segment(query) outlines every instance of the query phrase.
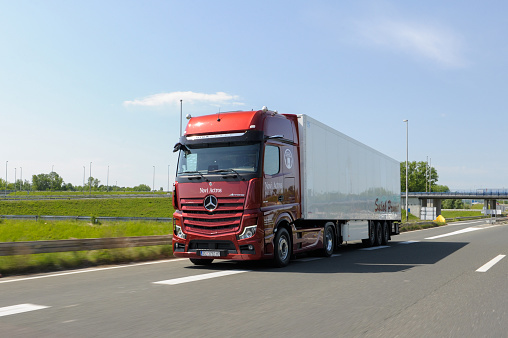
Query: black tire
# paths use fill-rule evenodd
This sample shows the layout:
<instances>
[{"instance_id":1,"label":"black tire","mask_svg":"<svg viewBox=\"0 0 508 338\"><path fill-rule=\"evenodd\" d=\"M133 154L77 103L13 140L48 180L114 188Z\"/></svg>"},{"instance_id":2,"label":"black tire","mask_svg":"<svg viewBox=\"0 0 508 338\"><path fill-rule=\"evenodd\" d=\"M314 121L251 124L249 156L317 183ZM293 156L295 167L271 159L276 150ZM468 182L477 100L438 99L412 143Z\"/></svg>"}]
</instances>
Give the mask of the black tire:
<instances>
[{"instance_id":1,"label":"black tire","mask_svg":"<svg viewBox=\"0 0 508 338\"><path fill-rule=\"evenodd\" d=\"M387 245L387 244L390 239L390 228L388 222L384 221L382 225L382 237L381 244L383 245Z\"/></svg>"},{"instance_id":2,"label":"black tire","mask_svg":"<svg viewBox=\"0 0 508 338\"><path fill-rule=\"evenodd\" d=\"M383 232L381 222L379 222L379 221L375 223L375 228L376 232L375 239L375 246L379 246L382 244Z\"/></svg>"},{"instance_id":3,"label":"black tire","mask_svg":"<svg viewBox=\"0 0 508 338\"><path fill-rule=\"evenodd\" d=\"M329 257L333 254L335 246L335 238L333 228L330 224L326 224L324 229L323 238L323 248L321 252L324 257Z\"/></svg>"},{"instance_id":4,"label":"black tire","mask_svg":"<svg viewBox=\"0 0 508 338\"><path fill-rule=\"evenodd\" d=\"M276 234L274 242L274 265L277 267L284 267L288 265L291 257L291 248L292 248L290 236L288 232L285 228L279 228Z\"/></svg>"},{"instance_id":5,"label":"black tire","mask_svg":"<svg viewBox=\"0 0 508 338\"><path fill-rule=\"evenodd\" d=\"M190 261L195 265L201 265L199 266L210 265L213 261L213 259L204 259L190 258Z\"/></svg>"},{"instance_id":6,"label":"black tire","mask_svg":"<svg viewBox=\"0 0 508 338\"><path fill-rule=\"evenodd\" d=\"M371 247L375 245L376 234L375 223L371 221L369 223L369 238L365 239L362 239L362 243L367 247Z\"/></svg>"}]
</instances>

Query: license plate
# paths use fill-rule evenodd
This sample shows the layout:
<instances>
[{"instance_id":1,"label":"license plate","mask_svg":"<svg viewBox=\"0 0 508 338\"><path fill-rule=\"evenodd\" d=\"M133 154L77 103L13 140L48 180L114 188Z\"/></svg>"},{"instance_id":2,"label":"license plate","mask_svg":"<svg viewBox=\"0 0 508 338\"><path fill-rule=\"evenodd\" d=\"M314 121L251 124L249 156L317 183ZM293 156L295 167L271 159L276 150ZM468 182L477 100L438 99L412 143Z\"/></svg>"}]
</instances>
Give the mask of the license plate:
<instances>
[{"instance_id":1,"label":"license plate","mask_svg":"<svg viewBox=\"0 0 508 338\"><path fill-rule=\"evenodd\" d=\"M220 251L201 251L200 254L200 256L213 257L220 257L221 255Z\"/></svg>"}]
</instances>

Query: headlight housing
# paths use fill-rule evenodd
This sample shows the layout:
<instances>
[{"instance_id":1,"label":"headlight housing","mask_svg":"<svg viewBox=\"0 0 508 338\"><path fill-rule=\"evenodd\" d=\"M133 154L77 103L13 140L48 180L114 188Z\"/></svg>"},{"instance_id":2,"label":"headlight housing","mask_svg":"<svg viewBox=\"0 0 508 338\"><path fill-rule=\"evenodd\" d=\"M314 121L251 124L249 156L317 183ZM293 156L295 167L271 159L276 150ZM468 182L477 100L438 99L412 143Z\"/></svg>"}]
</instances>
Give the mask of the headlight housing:
<instances>
[{"instance_id":1,"label":"headlight housing","mask_svg":"<svg viewBox=\"0 0 508 338\"><path fill-rule=\"evenodd\" d=\"M240 240L250 238L254 236L256 232L257 228L257 225L252 225L254 226L249 226L244 228L244 230L241 234L237 236L238 240Z\"/></svg>"},{"instance_id":2,"label":"headlight housing","mask_svg":"<svg viewBox=\"0 0 508 338\"><path fill-rule=\"evenodd\" d=\"M180 238L185 239L186 239L186 235L182 230L181 226L175 224L174 231L174 235Z\"/></svg>"}]
</instances>

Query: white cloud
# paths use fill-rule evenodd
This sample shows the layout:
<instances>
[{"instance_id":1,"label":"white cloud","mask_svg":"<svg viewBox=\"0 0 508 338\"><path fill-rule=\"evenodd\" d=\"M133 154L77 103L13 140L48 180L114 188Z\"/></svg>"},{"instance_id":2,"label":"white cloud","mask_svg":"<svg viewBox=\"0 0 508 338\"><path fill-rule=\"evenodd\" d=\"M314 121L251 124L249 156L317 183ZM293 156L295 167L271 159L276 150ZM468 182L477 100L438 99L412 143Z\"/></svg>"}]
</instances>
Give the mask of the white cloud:
<instances>
[{"instance_id":1,"label":"white cloud","mask_svg":"<svg viewBox=\"0 0 508 338\"><path fill-rule=\"evenodd\" d=\"M140 106L155 107L174 104L179 104L181 99L185 104L206 103L216 105L224 104L237 105L245 105L238 101L240 96L228 94L224 92L218 92L214 94L198 93L190 91L185 92L175 92L155 94L143 98L130 101L124 101L124 106Z\"/></svg>"},{"instance_id":2,"label":"white cloud","mask_svg":"<svg viewBox=\"0 0 508 338\"><path fill-rule=\"evenodd\" d=\"M464 67L466 63L462 55L462 46L461 39L449 29L438 25L422 24L414 22L407 22L383 19L383 20L361 22L357 24L357 31L361 35L363 40L378 45L390 48L429 59L444 66L451 67Z\"/></svg>"}]
</instances>

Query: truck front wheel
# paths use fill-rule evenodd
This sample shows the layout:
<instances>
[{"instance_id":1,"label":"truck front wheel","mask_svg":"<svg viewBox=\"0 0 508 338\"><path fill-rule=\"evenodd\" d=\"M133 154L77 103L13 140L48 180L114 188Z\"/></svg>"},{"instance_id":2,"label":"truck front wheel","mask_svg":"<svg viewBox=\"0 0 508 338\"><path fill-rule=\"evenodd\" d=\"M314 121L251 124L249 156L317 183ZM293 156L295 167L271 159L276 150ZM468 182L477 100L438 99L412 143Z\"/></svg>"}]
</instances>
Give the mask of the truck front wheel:
<instances>
[{"instance_id":1,"label":"truck front wheel","mask_svg":"<svg viewBox=\"0 0 508 338\"><path fill-rule=\"evenodd\" d=\"M288 232L285 228L279 228L275 237L274 264L277 267L284 267L288 265L290 260L291 254L291 239Z\"/></svg>"},{"instance_id":2,"label":"truck front wheel","mask_svg":"<svg viewBox=\"0 0 508 338\"><path fill-rule=\"evenodd\" d=\"M332 256L334 249L335 246L334 233L332 226L329 224L325 225L325 226L323 238L323 246L322 253L324 257L328 257Z\"/></svg>"}]
</instances>

